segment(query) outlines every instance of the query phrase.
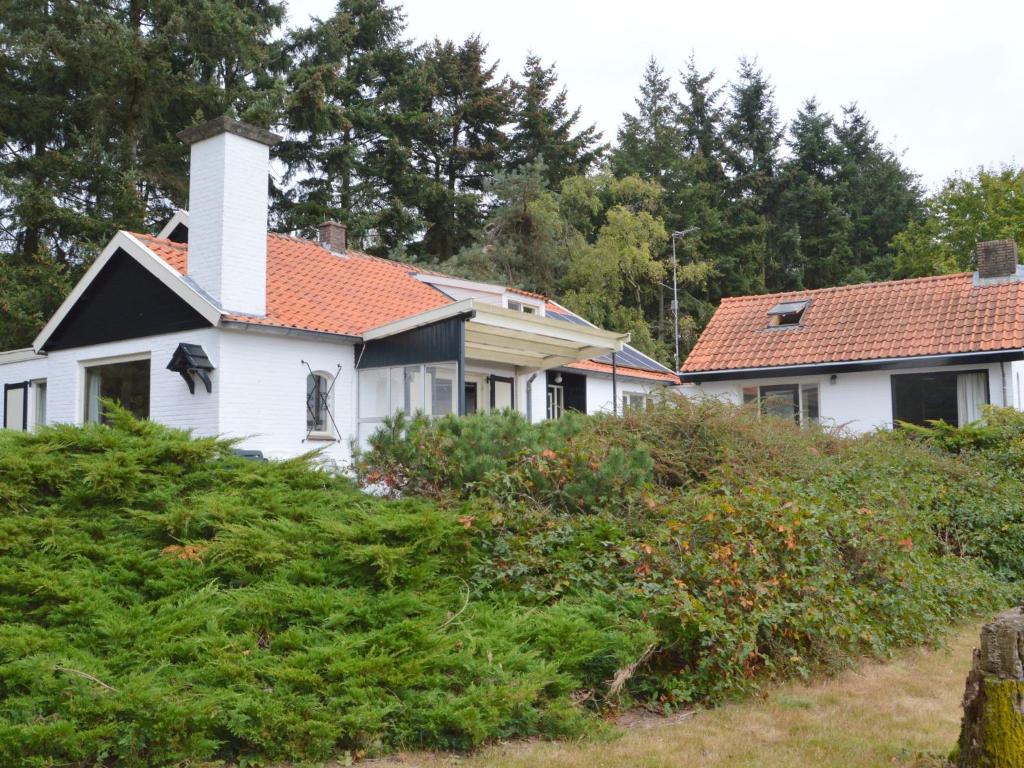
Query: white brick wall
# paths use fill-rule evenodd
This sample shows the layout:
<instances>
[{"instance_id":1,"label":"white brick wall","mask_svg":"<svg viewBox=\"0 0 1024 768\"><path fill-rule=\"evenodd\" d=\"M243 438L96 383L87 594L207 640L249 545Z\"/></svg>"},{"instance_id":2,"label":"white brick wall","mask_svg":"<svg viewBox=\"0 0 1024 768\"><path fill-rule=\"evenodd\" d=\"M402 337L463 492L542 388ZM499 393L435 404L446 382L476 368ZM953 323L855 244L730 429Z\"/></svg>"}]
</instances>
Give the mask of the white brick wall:
<instances>
[{"instance_id":1,"label":"white brick wall","mask_svg":"<svg viewBox=\"0 0 1024 768\"><path fill-rule=\"evenodd\" d=\"M188 273L197 283L220 303L221 307L231 312L264 315L266 311L266 253L269 153L269 146L229 133L221 134L192 144L189 195L189 244Z\"/></svg>"},{"instance_id":2,"label":"white brick wall","mask_svg":"<svg viewBox=\"0 0 1024 768\"><path fill-rule=\"evenodd\" d=\"M150 356L150 418L172 427L194 429L198 435L214 435L218 433L217 399L219 386L219 370L213 373L213 394L208 394L202 384L197 382L195 395L190 395L186 385L178 373L167 370L166 366L178 344L184 342L200 344L208 354L215 367L219 368L219 331L213 328L194 330L52 352L43 359L0 366L0 384L39 378L47 378L47 418L49 423L82 423L84 414L86 365L141 355Z\"/></svg>"},{"instance_id":3,"label":"white brick wall","mask_svg":"<svg viewBox=\"0 0 1024 768\"><path fill-rule=\"evenodd\" d=\"M267 457L283 458L322 448L327 456L342 463L350 458L348 439L355 434L356 414L354 375L354 346L350 344L271 335L239 330L223 330L220 346L223 373L220 382L220 429L225 436L243 437L240 447L262 450ZM322 372L334 376L340 363L341 370L333 390L331 408L341 439L334 442L306 441L306 382L308 371L302 360L307 361L315 372Z\"/></svg>"},{"instance_id":4,"label":"white brick wall","mask_svg":"<svg viewBox=\"0 0 1024 768\"><path fill-rule=\"evenodd\" d=\"M613 389L611 377L597 376L588 373L586 380L587 412L591 414L605 412L603 413L613 413ZM623 392L638 392L647 393L661 390L663 385L630 379L619 376L617 380L617 393L619 404L620 413Z\"/></svg>"}]
</instances>

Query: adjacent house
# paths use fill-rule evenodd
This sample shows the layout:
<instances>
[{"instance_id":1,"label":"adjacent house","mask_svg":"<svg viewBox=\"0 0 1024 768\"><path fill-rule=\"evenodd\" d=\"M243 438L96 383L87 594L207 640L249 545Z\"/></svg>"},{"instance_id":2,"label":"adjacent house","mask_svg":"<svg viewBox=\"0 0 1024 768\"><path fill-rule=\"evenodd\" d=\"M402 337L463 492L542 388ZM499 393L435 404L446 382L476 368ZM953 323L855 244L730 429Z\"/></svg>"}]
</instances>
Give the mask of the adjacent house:
<instances>
[{"instance_id":1,"label":"adjacent house","mask_svg":"<svg viewBox=\"0 0 1024 768\"><path fill-rule=\"evenodd\" d=\"M600 329L560 305L537 294L457 278L348 250L345 227L331 221L321 226L317 242L267 232L269 152L276 135L223 117L185 131L181 138L191 145L189 212L179 212L157 235L117 233L28 349L0 353L0 381L4 388L4 427L28 430L41 423L102 421L102 398L114 398L137 414L171 426L241 439L240 447L283 458L321 447L330 458L346 460L350 438L364 440L391 413L423 411L436 416L514 407L534 421L558 417L566 410L613 412L642 403L652 391L679 382L674 373L627 345L628 335Z\"/></svg>"},{"instance_id":2,"label":"adjacent house","mask_svg":"<svg viewBox=\"0 0 1024 768\"><path fill-rule=\"evenodd\" d=\"M977 272L804 291L724 299L682 367L680 377L687 394L719 397L738 403L759 401L763 410L804 423L821 422L862 432L903 422L920 424L939 419L958 426L977 420L985 403L1024 408L1024 273L1013 241L990 241L977 244Z\"/></svg>"}]
</instances>

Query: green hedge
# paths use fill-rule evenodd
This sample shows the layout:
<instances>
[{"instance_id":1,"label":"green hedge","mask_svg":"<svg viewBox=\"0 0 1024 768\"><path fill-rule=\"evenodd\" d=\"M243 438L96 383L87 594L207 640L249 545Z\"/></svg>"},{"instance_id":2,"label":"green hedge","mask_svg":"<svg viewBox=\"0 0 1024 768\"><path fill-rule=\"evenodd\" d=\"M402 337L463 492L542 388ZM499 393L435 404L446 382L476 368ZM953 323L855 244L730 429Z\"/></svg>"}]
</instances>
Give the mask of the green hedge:
<instances>
[{"instance_id":1,"label":"green hedge","mask_svg":"<svg viewBox=\"0 0 1024 768\"><path fill-rule=\"evenodd\" d=\"M857 653L884 654L897 646L926 641L961 618L1008 601L1019 574L1020 488L1007 462L981 448L951 452L934 439L882 434L854 441L757 418L742 410L678 403L618 419L579 417L532 427L513 414L393 424L360 459L361 478L390 487L400 499L380 499L316 469L308 459L260 464L235 458L227 445L118 415L112 426L54 427L32 434L0 432L0 765L194 765L206 762L325 761L420 746L463 750L500 737L576 735L601 726L594 713L639 701L669 708L747 693L769 680L841 666Z\"/></svg>"}]
</instances>

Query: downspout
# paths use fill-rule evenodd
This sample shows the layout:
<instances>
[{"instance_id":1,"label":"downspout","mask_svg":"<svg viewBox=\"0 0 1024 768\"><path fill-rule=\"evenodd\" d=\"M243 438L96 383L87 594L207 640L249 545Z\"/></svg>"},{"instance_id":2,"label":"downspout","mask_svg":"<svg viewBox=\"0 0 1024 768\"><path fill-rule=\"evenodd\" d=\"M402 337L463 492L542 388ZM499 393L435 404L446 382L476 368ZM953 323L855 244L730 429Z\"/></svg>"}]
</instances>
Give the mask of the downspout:
<instances>
[{"instance_id":1,"label":"downspout","mask_svg":"<svg viewBox=\"0 0 1024 768\"><path fill-rule=\"evenodd\" d=\"M457 411L459 416L466 416L465 381L465 327L466 319L458 324L458 350L457 373Z\"/></svg>"},{"instance_id":2,"label":"downspout","mask_svg":"<svg viewBox=\"0 0 1024 768\"><path fill-rule=\"evenodd\" d=\"M612 377L613 399L613 415L618 415L617 398L617 362L616 353L613 351L611 355L612 365Z\"/></svg>"},{"instance_id":3,"label":"downspout","mask_svg":"<svg viewBox=\"0 0 1024 768\"><path fill-rule=\"evenodd\" d=\"M528 423L532 423L532 385L537 376L535 371L528 379L526 383L526 415Z\"/></svg>"},{"instance_id":4,"label":"downspout","mask_svg":"<svg viewBox=\"0 0 1024 768\"><path fill-rule=\"evenodd\" d=\"M1002 407L1009 407L1010 404L1008 399L1009 395L1007 379L1005 365L1005 361L1000 361L1001 378L1002 388Z\"/></svg>"}]
</instances>

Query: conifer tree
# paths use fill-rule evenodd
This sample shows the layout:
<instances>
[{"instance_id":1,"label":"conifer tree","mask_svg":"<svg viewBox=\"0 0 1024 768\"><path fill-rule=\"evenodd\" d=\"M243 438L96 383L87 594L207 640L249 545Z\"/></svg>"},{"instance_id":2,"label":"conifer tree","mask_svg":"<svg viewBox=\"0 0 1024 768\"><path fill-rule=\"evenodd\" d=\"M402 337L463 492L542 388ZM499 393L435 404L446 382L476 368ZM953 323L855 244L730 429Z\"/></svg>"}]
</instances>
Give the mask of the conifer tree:
<instances>
[{"instance_id":1,"label":"conifer tree","mask_svg":"<svg viewBox=\"0 0 1024 768\"><path fill-rule=\"evenodd\" d=\"M293 34L288 45L294 64L288 75L288 97L285 115L288 137L278 148L278 156L286 163L285 191L277 206L283 228L309 230L326 219L348 223L352 240L387 252L414 234L418 223L413 214L396 216L394 204L407 171L408 155L402 151L408 139L406 124L413 117L406 108L410 99L407 89L414 78L415 56L410 44L403 39L404 20L400 10L383 0L340 0L333 15ZM374 243L364 236L370 231L377 237Z\"/></svg>"},{"instance_id":2,"label":"conifer tree","mask_svg":"<svg viewBox=\"0 0 1024 768\"><path fill-rule=\"evenodd\" d=\"M555 190L566 177L587 173L604 152L605 146L600 144L601 134L594 124L576 130L582 113L580 107L569 112L567 90L563 88L556 92L558 78L554 65L545 68L540 58L531 53L527 57L522 74L522 81L514 85L515 105L509 143L509 168L516 169L530 166L540 160L543 164L548 185Z\"/></svg>"},{"instance_id":3,"label":"conifer tree","mask_svg":"<svg viewBox=\"0 0 1024 768\"><path fill-rule=\"evenodd\" d=\"M421 61L421 90L417 111L423 118L412 134L411 162L415 175L414 185L406 191L427 225L421 242L410 248L416 257L436 262L445 261L472 242L482 223L484 212L482 193L485 183L501 166L507 150L507 138L502 129L509 119L512 98L510 81L497 75L498 62L486 62L487 46L479 37L472 37L461 43L436 40L424 49Z\"/></svg>"}]
</instances>

